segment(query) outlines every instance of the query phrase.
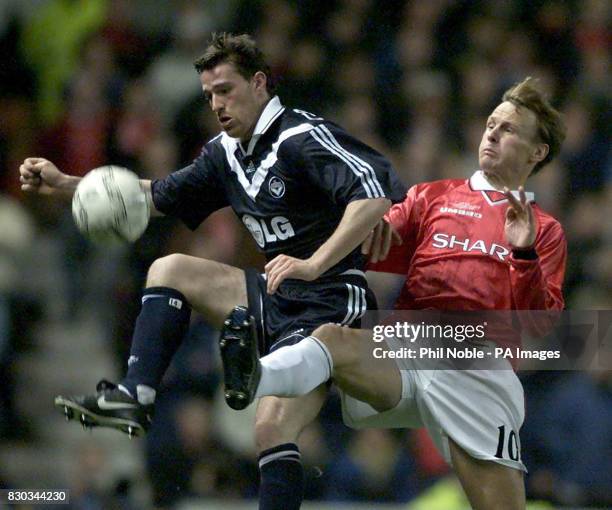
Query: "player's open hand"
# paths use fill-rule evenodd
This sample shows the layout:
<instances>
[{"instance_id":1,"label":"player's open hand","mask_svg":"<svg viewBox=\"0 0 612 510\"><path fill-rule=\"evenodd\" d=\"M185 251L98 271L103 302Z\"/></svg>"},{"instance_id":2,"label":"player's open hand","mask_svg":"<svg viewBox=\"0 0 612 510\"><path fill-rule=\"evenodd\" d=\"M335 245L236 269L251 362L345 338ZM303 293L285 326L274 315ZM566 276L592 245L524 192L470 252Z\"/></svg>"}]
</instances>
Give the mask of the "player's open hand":
<instances>
[{"instance_id":1,"label":"player's open hand","mask_svg":"<svg viewBox=\"0 0 612 510\"><path fill-rule=\"evenodd\" d=\"M536 238L536 225L533 210L530 204L526 199L526 195L522 185L519 189L520 202L508 188L504 188L504 194L509 201L509 205L506 211L506 216L504 228L507 242L514 248L528 248L533 246Z\"/></svg>"},{"instance_id":2,"label":"player's open hand","mask_svg":"<svg viewBox=\"0 0 612 510\"><path fill-rule=\"evenodd\" d=\"M309 260L304 260L285 255L279 255L269 262L265 267L265 271L267 279L267 291L270 295L275 293L282 281L288 278L309 281L316 279L320 275L318 271Z\"/></svg>"},{"instance_id":3,"label":"player's open hand","mask_svg":"<svg viewBox=\"0 0 612 510\"><path fill-rule=\"evenodd\" d=\"M24 191L48 195L57 191L62 187L67 176L61 172L53 163L43 158L27 158L19 168L21 188Z\"/></svg>"},{"instance_id":4,"label":"player's open hand","mask_svg":"<svg viewBox=\"0 0 612 510\"><path fill-rule=\"evenodd\" d=\"M392 226L384 218L379 221L376 227L372 230L361 246L361 252L365 255L369 255L369 261L373 263L385 260L392 245L402 245L402 238Z\"/></svg>"}]
</instances>

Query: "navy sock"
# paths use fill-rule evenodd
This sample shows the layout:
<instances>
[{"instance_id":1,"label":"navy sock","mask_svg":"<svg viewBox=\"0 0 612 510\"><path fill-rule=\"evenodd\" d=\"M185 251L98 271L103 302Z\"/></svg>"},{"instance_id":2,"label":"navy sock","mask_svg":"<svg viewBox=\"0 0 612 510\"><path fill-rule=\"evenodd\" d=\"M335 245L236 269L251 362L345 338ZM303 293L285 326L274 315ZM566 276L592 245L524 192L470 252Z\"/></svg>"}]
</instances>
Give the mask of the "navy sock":
<instances>
[{"instance_id":1,"label":"navy sock","mask_svg":"<svg viewBox=\"0 0 612 510\"><path fill-rule=\"evenodd\" d=\"M142 307L135 324L126 377L120 383L137 399L137 385L145 385L157 390L163 376L188 329L190 320L191 308L183 294L176 290L164 287L152 287L144 290L142 300Z\"/></svg>"},{"instance_id":2,"label":"navy sock","mask_svg":"<svg viewBox=\"0 0 612 510\"><path fill-rule=\"evenodd\" d=\"M260 480L259 499L259 510L299 510L302 501L304 489L304 473L298 446L293 443L286 443L266 450L259 455Z\"/></svg>"}]
</instances>

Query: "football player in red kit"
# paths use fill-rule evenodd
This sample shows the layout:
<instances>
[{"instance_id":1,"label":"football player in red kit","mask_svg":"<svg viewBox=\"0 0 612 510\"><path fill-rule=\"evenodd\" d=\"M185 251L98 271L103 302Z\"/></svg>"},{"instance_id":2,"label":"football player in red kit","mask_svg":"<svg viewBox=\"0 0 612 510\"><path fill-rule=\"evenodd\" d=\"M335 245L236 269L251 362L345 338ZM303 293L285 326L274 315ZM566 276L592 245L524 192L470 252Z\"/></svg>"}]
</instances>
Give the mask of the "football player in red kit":
<instances>
[{"instance_id":1,"label":"football player in red kit","mask_svg":"<svg viewBox=\"0 0 612 510\"><path fill-rule=\"evenodd\" d=\"M522 190L521 182L517 182L501 185L508 187L514 184L515 193L496 190L486 170L479 170L467 180L444 180L416 185L410 189L404 202L393 207L388 214L388 220L402 238L402 245L394 249L388 258L370 268L375 270L406 275L406 280L396 304L397 309L476 310L534 310L563 309L563 299L561 291L566 255L564 235L561 224L535 204L533 194ZM487 139L496 136L495 132L480 145L485 161L493 151ZM518 222L523 221L533 223L532 228L520 238ZM489 130L493 132L498 113L497 109L489 119ZM483 265L483 257L493 259Z\"/></svg>"},{"instance_id":2,"label":"football player in red kit","mask_svg":"<svg viewBox=\"0 0 612 510\"><path fill-rule=\"evenodd\" d=\"M373 242L375 249L388 245L392 229L401 237L401 245L393 247L387 259L370 267L376 271L401 274L405 280L395 308L399 310L444 310L467 311L500 310L561 310L564 304L561 290L566 263L566 242L561 225L535 203L533 194L524 190L525 182L558 154L566 131L560 116L529 77L507 91L487 120L479 149L479 169L468 180L446 180L416 185L410 189L404 201L390 209L383 234ZM503 359L491 370L429 370L416 359L380 359L373 363L372 331L351 329L329 324L316 329L308 339L263 357L244 378L260 378L254 396L275 395L286 397L304 394L331 378L341 390L344 420L351 427L426 427L442 454L453 466L474 509L517 509L525 507L524 466L521 460L519 433L524 417L524 399L522 386L507 360ZM402 345L398 339L386 338L389 350Z\"/></svg>"}]
</instances>

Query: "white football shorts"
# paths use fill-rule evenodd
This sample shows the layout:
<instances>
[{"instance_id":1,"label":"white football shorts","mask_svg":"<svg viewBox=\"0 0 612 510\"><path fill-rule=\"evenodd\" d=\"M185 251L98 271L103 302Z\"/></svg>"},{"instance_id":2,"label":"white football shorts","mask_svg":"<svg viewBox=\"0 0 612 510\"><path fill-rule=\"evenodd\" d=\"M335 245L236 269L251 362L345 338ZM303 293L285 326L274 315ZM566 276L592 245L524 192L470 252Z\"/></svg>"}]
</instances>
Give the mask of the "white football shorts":
<instances>
[{"instance_id":1,"label":"white football shorts","mask_svg":"<svg viewBox=\"0 0 612 510\"><path fill-rule=\"evenodd\" d=\"M353 428L426 428L437 447L447 462L451 464L449 445L449 437L474 458L495 462L518 470L527 471L522 461L519 433L525 414L523 387L508 361L504 359L495 360L491 370L464 370L426 369L432 364L418 359L396 359L402 381L402 398L395 408L380 413L368 404L341 392L343 419L346 425ZM401 345L396 339L387 339L390 349L397 350ZM437 361L436 366L440 367L441 362ZM481 346L485 350L491 347Z\"/></svg>"}]
</instances>

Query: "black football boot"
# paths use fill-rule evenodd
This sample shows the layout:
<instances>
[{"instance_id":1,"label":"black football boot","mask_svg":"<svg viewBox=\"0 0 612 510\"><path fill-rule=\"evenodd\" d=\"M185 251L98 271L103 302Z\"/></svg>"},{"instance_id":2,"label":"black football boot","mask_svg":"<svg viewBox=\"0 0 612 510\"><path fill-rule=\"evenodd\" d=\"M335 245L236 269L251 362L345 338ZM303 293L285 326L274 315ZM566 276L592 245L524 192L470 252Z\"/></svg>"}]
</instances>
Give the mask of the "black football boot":
<instances>
[{"instance_id":1,"label":"black football boot","mask_svg":"<svg viewBox=\"0 0 612 510\"><path fill-rule=\"evenodd\" d=\"M97 385L95 394L82 396L57 396L54 401L55 406L61 408L67 420L79 420L84 428L103 427L117 429L127 434L131 438L143 435L149 428L153 418L154 406L141 404L135 399L119 389L115 384L102 379Z\"/></svg>"},{"instance_id":2,"label":"black football boot","mask_svg":"<svg viewBox=\"0 0 612 510\"><path fill-rule=\"evenodd\" d=\"M243 306L237 306L231 312L224 323L219 342L224 372L225 393L225 400L230 407L236 410L241 410L247 407L253 400L261 375L261 366L259 361L257 332L254 319L249 313L248 309Z\"/></svg>"}]
</instances>

